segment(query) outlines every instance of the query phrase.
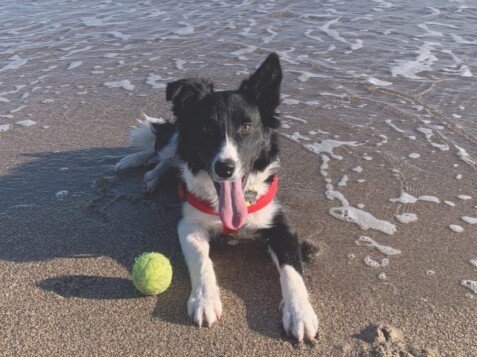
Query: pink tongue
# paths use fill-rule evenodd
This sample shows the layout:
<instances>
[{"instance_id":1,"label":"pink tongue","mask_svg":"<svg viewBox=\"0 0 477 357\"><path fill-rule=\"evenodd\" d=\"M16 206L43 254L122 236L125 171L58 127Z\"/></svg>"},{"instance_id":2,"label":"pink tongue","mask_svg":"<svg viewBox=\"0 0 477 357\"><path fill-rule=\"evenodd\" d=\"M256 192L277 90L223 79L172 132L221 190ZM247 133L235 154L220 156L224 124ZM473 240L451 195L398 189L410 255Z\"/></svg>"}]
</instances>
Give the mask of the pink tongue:
<instances>
[{"instance_id":1,"label":"pink tongue","mask_svg":"<svg viewBox=\"0 0 477 357\"><path fill-rule=\"evenodd\" d=\"M241 179L233 181L225 181L220 183L219 212L219 216L224 226L229 229L237 230L243 226L247 217L248 212L247 209L242 188L242 181Z\"/></svg>"}]
</instances>

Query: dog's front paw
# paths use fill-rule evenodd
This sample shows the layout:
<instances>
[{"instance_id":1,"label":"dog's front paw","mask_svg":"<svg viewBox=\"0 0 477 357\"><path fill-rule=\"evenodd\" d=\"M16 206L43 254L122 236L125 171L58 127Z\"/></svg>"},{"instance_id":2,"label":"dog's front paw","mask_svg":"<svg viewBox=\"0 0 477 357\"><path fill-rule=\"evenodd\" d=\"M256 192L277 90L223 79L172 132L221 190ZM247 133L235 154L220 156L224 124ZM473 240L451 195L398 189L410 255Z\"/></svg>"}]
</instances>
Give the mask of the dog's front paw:
<instances>
[{"instance_id":1,"label":"dog's front paw","mask_svg":"<svg viewBox=\"0 0 477 357\"><path fill-rule=\"evenodd\" d=\"M220 318L222 313L222 303L219 296L219 288L210 288L200 287L193 290L188 301L188 313L190 317L198 326L202 326L204 324L210 326Z\"/></svg>"},{"instance_id":2,"label":"dog's front paw","mask_svg":"<svg viewBox=\"0 0 477 357\"><path fill-rule=\"evenodd\" d=\"M147 171L144 176L144 189L145 191L150 193L154 191L155 191L160 179L160 176L156 173L154 169L153 170Z\"/></svg>"},{"instance_id":3,"label":"dog's front paw","mask_svg":"<svg viewBox=\"0 0 477 357\"><path fill-rule=\"evenodd\" d=\"M295 337L300 343L305 337L309 340L312 341L316 335L318 330L318 319L307 297L298 295L296 296L291 296L281 301L281 309L283 314L283 318L282 320L284 329L286 333Z\"/></svg>"}]
</instances>

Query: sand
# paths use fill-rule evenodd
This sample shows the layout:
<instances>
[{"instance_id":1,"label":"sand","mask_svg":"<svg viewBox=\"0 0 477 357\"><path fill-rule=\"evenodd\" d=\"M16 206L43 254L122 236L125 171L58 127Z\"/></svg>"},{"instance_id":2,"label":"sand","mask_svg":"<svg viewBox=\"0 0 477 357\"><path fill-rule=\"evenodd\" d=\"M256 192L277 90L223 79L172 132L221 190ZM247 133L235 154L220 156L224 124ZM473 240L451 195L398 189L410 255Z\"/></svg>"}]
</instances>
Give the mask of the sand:
<instances>
[{"instance_id":1,"label":"sand","mask_svg":"<svg viewBox=\"0 0 477 357\"><path fill-rule=\"evenodd\" d=\"M0 354L8 356L146 355L209 356L477 356L477 224L477 177L476 72L474 3L436 1L431 8L426 2L351 1L185 2L87 0L62 2L47 0L31 2L3 0L0 5L0 285ZM279 197L304 247L306 284L321 325L315 342L297 345L282 332L279 306L281 294L277 271L258 241L217 239L211 249L224 309L223 318L211 328L197 328L190 323L185 309L191 286L175 230L181 213L172 174L153 195L142 193L144 168L120 173L114 172L114 164L131 150L126 147L128 131L144 113L153 117L171 118L164 91L167 82L187 76L211 76L218 89L233 89L272 51L279 52L283 69L280 139L282 148ZM159 251L169 257L175 270L171 287L159 297L142 297L128 280L134 258L145 251Z\"/></svg>"},{"instance_id":2,"label":"sand","mask_svg":"<svg viewBox=\"0 0 477 357\"><path fill-rule=\"evenodd\" d=\"M419 202L410 206L419 216L419 222L398 225L398 231L393 237L373 232L376 241L400 249L402 254L392 257L389 267L380 269L369 268L362 262L365 255L379 256L371 248L354 244L363 232L359 226L335 219L327 212L339 203L325 198L325 180L320 173L321 157L283 137L280 197L300 238L319 244L319 250L305 266L305 278L313 305L320 319L320 331L315 343L296 345L284 335L280 326L280 286L274 266L256 241L233 245L219 239L211 251L225 309L222 319L211 328L197 328L190 324L186 311L190 283L174 229L181 213L172 182L166 182L154 195L144 195L140 189L143 169L117 174L111 168L129 150L124 148L128 130L141 111L158 116L169 116L168 107L161 96L151 98L102 89L101 95L90 92L79 101L73 96L63 96L51 104L32 103L28 110L39 124L29 128L16 127L0 135L0 280L2 288L0 303L0 347L5 355L328 355L394 355L400 351L417 355L469 355L477 353L475 341L477 328L476 298L459 284L463 278L475 276L475 268L464 260L476 242L476 227L468 225L458 236L447 228L468 210L466 201L452 208L442 204ZM387 157L368 148L343 147L335 150L348 158L330 161L332 177L337 182L346 172L351 177L348 186L340 188L352 203L363 202L367 211L390 220L403 206L385 199L399 196L395 181L419 178L412 185L415 195L439 193L440 199L455 197L460 192L472 193L475 173L471 167L461 167L464 177L457 186L448 185L444 175L437 177L431 173L452 164L439 160L428 160L424 171L409 171L396 178ZM143 251L159 251L170 257L174 270L173 282L169 290L157 297L142 297L130 283L129 274L134 258ZM375 336L379 324L389 325L403 332L398 342L387 342ZM359 160L358 150L374 155L372 161ZM358 163L366 168L361 174L350 171ZM318 124L325 121L324 113L314 112ZM55 193L67 190L69 194L59 201ZM340 133L340 124L325 127ZM358 176L367 180L363 183L352 183ZM362 141L358 130L353 140ZM386 280L377 277L385 271ZM435 156L428 147L426 155Z\"/></svg>"}]
</instances>

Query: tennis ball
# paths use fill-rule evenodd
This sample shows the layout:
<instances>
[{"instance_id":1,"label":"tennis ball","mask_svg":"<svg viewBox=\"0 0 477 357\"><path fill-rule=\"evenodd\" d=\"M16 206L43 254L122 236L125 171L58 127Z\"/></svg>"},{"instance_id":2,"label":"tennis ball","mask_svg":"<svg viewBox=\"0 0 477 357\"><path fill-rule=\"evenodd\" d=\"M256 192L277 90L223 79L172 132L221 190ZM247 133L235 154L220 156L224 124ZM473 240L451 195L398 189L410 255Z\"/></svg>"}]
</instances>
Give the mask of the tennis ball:
<instances>
[{"instance_id":1,"label":"tennis ball","mask_svg":"<svg viewBox=\"0 0 477 357\"><path fill-rule=\"evenodd\" d=\"M156 295L165 291L170 285L172 278L172 267L168 258L159 253L153 252L143 253L143 254L136 258L132 271L132 281L135 287L142 293L146 295Z\"/></svg>"}]
</instances>

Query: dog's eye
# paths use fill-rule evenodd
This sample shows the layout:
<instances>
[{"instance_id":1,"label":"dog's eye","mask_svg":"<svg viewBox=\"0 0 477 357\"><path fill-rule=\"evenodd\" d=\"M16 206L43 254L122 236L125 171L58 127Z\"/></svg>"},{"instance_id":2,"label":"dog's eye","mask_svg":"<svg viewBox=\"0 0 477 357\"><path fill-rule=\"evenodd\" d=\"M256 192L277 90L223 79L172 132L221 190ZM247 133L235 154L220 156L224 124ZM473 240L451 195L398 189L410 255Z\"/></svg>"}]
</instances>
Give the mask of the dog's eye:
<instances>
[{"instance_id":1,"label":"dog's eye","mask_svg":"<svg viewBox=\"0 0 477 357\"><path fill-rule=\"evenodd\" d=\"M250 132L251 132L252 128L252 125L247 123L240 125L239 130L240 133L242 134L246 134Z\"/></svg>"}]
</instances>

